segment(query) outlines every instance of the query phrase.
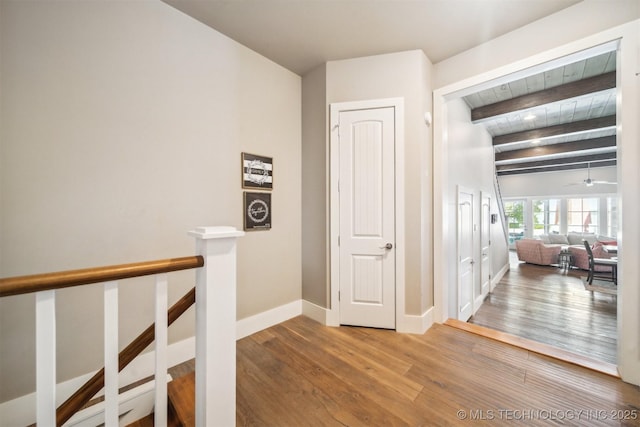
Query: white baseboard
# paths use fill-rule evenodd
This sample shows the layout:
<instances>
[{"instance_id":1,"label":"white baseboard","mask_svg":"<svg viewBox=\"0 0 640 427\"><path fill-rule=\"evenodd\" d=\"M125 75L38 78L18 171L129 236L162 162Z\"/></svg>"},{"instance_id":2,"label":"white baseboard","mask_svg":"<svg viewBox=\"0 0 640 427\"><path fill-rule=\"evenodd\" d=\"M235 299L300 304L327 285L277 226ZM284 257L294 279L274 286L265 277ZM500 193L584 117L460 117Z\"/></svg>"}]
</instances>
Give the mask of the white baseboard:
<instances>
[{"instance_id":1,"label":"white baseboard","mask_svg":"<svg viewBox=\"0 0 640 427\"><path fill-rule=\"evenodd\" d=\"M302 314L302 300L297 300L292 302L258 314L241 320L237 321L236 326L236 339L240 339L285 321Z\"/></svg>"},{"instance_id":2,"label":"white baseboard","mask_svg":"<svg viewBox=\"0 0 640 427\"><path fill-rule=\"evenodd\" d=\"M423 334L433 325L434 321L433 315L434 311L434 307L431 307L421 315L404 315L400 320L396 326L396 331L402 333Z\"/></svg>"},{"instance_id":3,"label":"white baseboard","mask_svg":"<svg viewBox=\"0 0 640 427\"><path fill-rule=\"evenodd\" d=\"M510 265L511 264L507 263L499 270L497 274L495 274L493 278L492 276L490 287L490 291L492 292L503 277L510 269Z\"/></svg>"},{"instance_id":4,"label":"white baseboard","mask_svg":"<svg viewBox=\"0 0 640 427\"><path fill-rule=\"evenodd\" d=\"M329 326L328 320L327 316L329 311L327 309L305 300L302 300L302 314L326 326Z\"/></svg>"},{"instance_id":5,"label":"white baseboard","mask_svg":"<svg viewBox=\"0 0 640 427\"><path fill-rule=\"evenodd\" d=\"M396 326L396 332L403 333L422 334L428 330L433 324L433 308L431 308L421 315L403 315ZM321 307L308 301L302 300L302 314L326 326L339 326L339 322L335 318L335 312L329 309Z\"/></svg>"}]
</instances>

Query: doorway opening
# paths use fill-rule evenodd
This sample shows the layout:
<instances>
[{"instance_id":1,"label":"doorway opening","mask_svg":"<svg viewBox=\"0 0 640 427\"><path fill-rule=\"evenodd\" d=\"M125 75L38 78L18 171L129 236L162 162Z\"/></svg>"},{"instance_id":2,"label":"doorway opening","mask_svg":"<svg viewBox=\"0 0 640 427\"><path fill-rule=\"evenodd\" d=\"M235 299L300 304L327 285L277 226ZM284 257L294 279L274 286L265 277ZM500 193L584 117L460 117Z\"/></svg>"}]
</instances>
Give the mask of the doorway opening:
<instances>
[{"instance_id":1,"label":"doorway opening","mask_svg":"<svg viewBox=\"0 0 640 427\"><path fill-rule=\"evenodd\" d=\"M493 95L499 99L491 104L513 104L512 100L519 96L505 96L506 91L514 92L520 83L556 75L557 71L582 66L582 72L593 66L592 58L608 61L613 57L615 83L615 56L618 46L616 41L564 56L484 82L472 84L436 95L436 110L442 114L440 129L436 128L435 163L440 158L447 162L435 175L436 195L436 207L440 206L444 230L436 233L436 244L442 243L443 259L457 259L458 269L436 266L435 283L445 283L441 289L436 288L436 300L442 304L440 308L444 319L456 317L465 320L458 310L468 301L459 281L466 273L460 262L460 253L447 242L446 236L451 233L456 214L449 208L455 197L450 190L457 185L470 186L474 181L479 184L472 190L474 195L488 190L497 203L491 207L491 213L498 213L505 191L511 197L523 196L545 198L583 194L584 189L569 189L570 193L564 193L563 182L573 182L566 177L575 173L576 165L584 163L585 168L594 161L600 162L602 167L613 167L614 177L617 157L615 121L617 92L615 86L612 93L601 95L607 99L601 109L600 127L595 128L594 121L583 125L594 125L594 131L588 138L590 147L586 152L575 149L587 130L583 129L571 137L564 135L562 140L544 133L542 129L557 131L569 115L561 112L571 107L564 105L539 107L536 112L539 118L541 108L545 117L542 123L527 125L527 121L536 120L533 108L522 108L514 115L521 114L518 118L502 109L497 115L478 119L483 114L495 114L482 111L483 105L475 106L466 101L476 96L480 98ZM455 138L461 134L448 126L459 126L460 116L456 115L460 109L463 99L469 110L469 127L481 128L492 142L494 172L489 173L496 182L494 191L480 178L462 174L455 175L447 171L456 169ZM498 241L494 233L491 238L491 254L494 260L492 267L492 290L496 286L503 272L515 278L515 272L509 274L509 249L513 249L516 241L531 236L527 225L536 221L535 212L528 212L523 198L502 206L496 228L502 228L502 242ZM522 312L513 316L530 317L533 306L535 286L529 286L532 294L511 306L522 305ZM536 193L535 185L526 185L526 178L543 177L539 181L556 183L545 186L552 189L552 193ZM521 276L521 280L547 282L554 277L541 272L558 273L558 266L553 266L546 270L537 270L537 278ZM573 113L580 119L580 100L587 96L583 93L578 101L573 103ZM569 340L557 340L551 344L571 350ZM474 253L478 260L485 253L478 240ZM614 318L612 347L616 349L617 324ZM544 342L544 334L523 337ZM522 193L511 193L514 183L521 185ZM509 177L509 186L499 181L502 176ZM566 334L577 333L575 328L566 328ZM558 179L563 166L568 175ZM607 306L617 308L615 297ZM611 196L617 199L619 192L615 187ZM551 219L546 218L540 224L549 226ZM604 64L601 74L611 73ZM589 313L578 314L587 322ZM564 274L561 280L571 280L571 275ZM486 166L477 168L486 175ZM502 326L496 323L492 326L499 331ZM613 101L613 120L609 115ZM509 87L509 82L517 82L514 88ZM476 108L482 110L475 116ZM543 135L540 140L534 135ZM592 120L585 118L579 122ZM572 118L567 122L575 123Z\"/></svg>"}]
</instances>

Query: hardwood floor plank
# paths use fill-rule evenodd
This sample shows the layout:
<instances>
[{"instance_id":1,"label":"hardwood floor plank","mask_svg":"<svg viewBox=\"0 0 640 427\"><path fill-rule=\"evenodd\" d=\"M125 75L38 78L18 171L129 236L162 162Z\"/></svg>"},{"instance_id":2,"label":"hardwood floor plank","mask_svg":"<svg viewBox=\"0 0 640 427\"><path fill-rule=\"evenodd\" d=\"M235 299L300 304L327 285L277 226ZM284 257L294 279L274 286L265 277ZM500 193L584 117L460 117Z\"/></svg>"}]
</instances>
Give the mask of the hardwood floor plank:
<instances>
[{"instance_id":1,"label":"hardwood floor plank","mask_svg":"<svg viewBox=\"0 0 640 427\"><path fill-rule=\"evenodd\" d=\"M474 324L459 321L452 319L448 319L445 324L459 329L468 331L476 334L482 336L528 350L532 352L545 355L603 373L612 376L619 378L619 374L615 365L588 357L583 356L579 354L533 340L524 338Z\"/></svg>"},{"instance_id":2,"label":"hardwood floor plank","mask_svg":"<svg viewBox=\"0 0 640 427\"><path fill-rule=\"evenodd\" d=\"M553 266L537 266L518 262L511 253L511 269L501 280L469 322L475 324L543 343L589 358L615 364L617 359L617 296L585 290L581 277L586 275L585 271L577 270L562 271Z\"/></svg>"},{"instance_id":3,"label":"hardwood floor plank","mask_svg":"<svg viewBox=\"0 0 640 427\"><path fill-rule=\"evenodd\" d=\"M265 351L265 347L249 337L245 339L241 350L239 348L237 371L239 376L245 378L247 382L239 383L237 394L249 393L251 397L246 400L252 404L252 411L254 403L265 401L261 409L269 408L269 413L248 417L252 419L261 418L286 420L289 425L341 425L337 422L329 423L332 418L326 407L330 402L331 398L318 393L314 386L302 376L295 372L282 360ZM291 411L288 407L279 404L285 398L297 411ZM315 399L309 399L310 394Z\"/></svg>"},{"instance_id":4,"label":"hardwood floor plank","mask_svg":"<svg viewBox=\"0 0 640 427\"><path fill-rule=\"evenodd\" d=\"M341 405L353 406L359 408L365 408L371 405L372 401L377 402L373 411L367 417L369 421L376 419L375 425L402 425L409 421L414 421L417 414L412 412L411 401L407 396L399 393L393 388L389 387L386 379L381 380L372 375L366 368L360 368L352 366L348 357L345 359L329 352L325 352L321 343L314 340L314 344L301 348L299 335L293 333L287 328L279 328L278 332L282 333L283 341L287 342L289 352L299 353L313 361L316 366L313 371L315 379L318 372L326 372L339 378L338 390L334 391L335 382L329 381L322 384L323 388L332 395L337 391ZM377 411L386 405L390 405L400 410L386 410L397 419L385 420L385 416ZM402 376L397 375L398 381L404 381ZM326 328L321 332L326 333L332 328ZM292 342L291 338L297 341Z\"/></svg>"},{"instance_id":5,"label":"hardwood floor plank","mask_svg":"<svg viewBox=\"0 0 640 427\"><path fill-rule=\"evenodd\" d=\"M397 366L397 358L391 358L387 355L365 343L354 340L342 340L338 339L340 332L328 327L322 334L315 334L315 341L324 351L334 355L352 368L364 372L372 379L396 391L410 400L414 399L422 389L422 385L411 381L402 375L410 368L405 363L397 373L386 364ZM308 336L311 332L309 328L311 320L301 321L299 317L291 321L291 327L295 327L294 331Z\"/></svg>"},{"instance_id":6,"label":"hardwood floor plank","mask_svg":"<svg viewBox=\"0 0 640 427\"><path fill-rule=\"evenodd\" d=\"M328 414L325 419L333 419L340 425L367 425L373 420L388 425L397 425L402 424L399 418L380 409L380 407L368 408L367 400L359 390L337 375L311 360L310 358L293 351L279 339L274 339L264 344L276 358L287 359L287 364L294 370L301 373L304 378L314 386L313 396L322 403L322 409L326 410ZM355 408L349 411L344 408ZM309 425L315 424L309 421Z\"/></svg>"},{"instance_id":7,"label":"hardwood floor plank","mask_svg":"<svg viewBox=\"0 0 640 427\"><path fill-rule=\"evenodd\" d=\"M393 331L350 327L328 328L304 317L299 317L270 328L264 332L238 341L237 425L284 426L340 425L347 426L457 426L463 422L475 425L503 425L515 420L522 425L640 425L640 389L615 378L444 325L435 325L423 335L399 334ZM627 411L637 417L621 422L611 419L550 420L549 415L577 411ZM409 383L422 387L414 398L408 392L400 393L394 380L403 388ZM523 410L531 411L528 419L522 420ZM385 369L380 367L386 360L391 365Z\"/></svg>"}]
</instances>

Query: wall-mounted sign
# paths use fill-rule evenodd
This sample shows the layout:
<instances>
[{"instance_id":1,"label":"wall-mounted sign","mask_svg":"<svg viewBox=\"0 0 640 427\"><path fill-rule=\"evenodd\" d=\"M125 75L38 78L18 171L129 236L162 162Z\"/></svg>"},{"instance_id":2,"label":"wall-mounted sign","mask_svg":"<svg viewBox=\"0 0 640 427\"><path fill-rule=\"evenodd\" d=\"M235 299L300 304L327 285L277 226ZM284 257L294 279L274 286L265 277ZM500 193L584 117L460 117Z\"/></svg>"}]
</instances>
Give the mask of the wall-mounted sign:
<instances>
[{"instance_id":1,"label":"wall-mounted sign","mask_svg":"<svg viewBox=\"0 0 640 427\"><path fill-rule=\"evenodd\" d=\"M272 214L271 203L271 193L262 193L244 192L244 230L247 231L266 230L271 229Z\"/></svg>"},{"instance_id":2,"label":"wall-mounted sign","mask_svg":"<svg viewBox=\"0 0 640 427\"><path fill-rule=\"evenodd\" d=\"M242 153L242 188L270 190L273 188L273 160L269 157L260 156L247 153Z\"/></svg>"}]
</instances>

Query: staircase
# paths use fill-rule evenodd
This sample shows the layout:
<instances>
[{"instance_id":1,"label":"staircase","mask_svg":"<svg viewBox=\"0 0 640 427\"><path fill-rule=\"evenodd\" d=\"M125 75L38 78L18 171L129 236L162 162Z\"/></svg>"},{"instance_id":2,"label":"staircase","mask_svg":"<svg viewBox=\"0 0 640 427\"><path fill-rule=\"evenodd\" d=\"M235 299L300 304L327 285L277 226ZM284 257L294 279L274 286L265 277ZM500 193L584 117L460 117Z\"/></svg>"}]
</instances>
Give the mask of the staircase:
<instances>
[{"instance_id":1,"label":"staircase","mask_svg":"<svg viewBox=\"0 0 640 427\"><path fill-rule=\"evenodd\" d=\"M168 401L168 410L167 427L195 427L195 372L191 372L168 383L167 387ZM154 414L152 413L146 417L128 425L128 427L154 427Z\"/></svg>"},{"instance_id":2,"label":"staircase","mask_svg":"<svg viewBox=\"0 0 640 427\"><path fill-rule=\"evenodd\" d=\"M194 426L196 415L200 425L234 425L236 416L235 410L236 278L236 239L244 234L231 227L199 227L188 233L196 239L196 255L192 256L89 268L23 276L0 278L0 298L30 293L35 294L36 324L36 393L25 397L32 409L14 410L7 414L14 419L10 425L31 425L33 419L37 425L61 426L68 422L97 422L101 425L117 426L124 415L138 417L129 406L122 405L119 392L120 372L155 341L153 358L155 363L147 363L141 372L151 371L155 413L151 418L145 418L129 425L138 426L153 425ZM56 373L56 290L99 283L104 285L104 366L57 408L58 379ZM129 278L155 276L155 322L119 352L118 327L118 291L121 280L131 286ZM196 309L195 340L195 372L183 378L167 383L168 326L195 303ZM168 273L183 270L195 270L196 286L167 310L168 300ZM105 390L97 412L78 414L101 390ZM195 406L195 373L206 382Z\"/></svg>"}]
</instances>

